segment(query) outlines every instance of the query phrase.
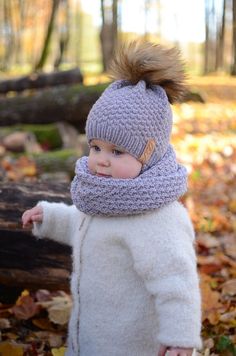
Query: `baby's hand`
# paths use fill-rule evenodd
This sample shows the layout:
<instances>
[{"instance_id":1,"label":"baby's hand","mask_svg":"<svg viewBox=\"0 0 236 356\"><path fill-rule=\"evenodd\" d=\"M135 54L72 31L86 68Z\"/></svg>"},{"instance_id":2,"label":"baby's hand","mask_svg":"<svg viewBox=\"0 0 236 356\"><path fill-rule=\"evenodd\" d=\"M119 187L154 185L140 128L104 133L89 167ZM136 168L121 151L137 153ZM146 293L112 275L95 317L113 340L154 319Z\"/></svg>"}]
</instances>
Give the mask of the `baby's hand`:
<instances>
[{"instance_id":1,"label":"baby's hand","mask_svg":"<svg viewBox=\"0 0 236 356\"><path fill-rule=\"evenodd\" d=\"M193 352L193 348L180 348L168 347L163 345L162 344L158 353L158 356L192 356Z\"/></svg>"},{"instance_id":2,"label":"baby's hand","mask_svg":"<svg viewBox=\"0 0 236 356\"><path fill-rule=\"evenodd\" d=\"M33 208L25 211L22 216L22 217L23 229L34 222L39 222L41 223L43 219L43 210L41 206L39 205L38 205Z\"/></svg>"}]
</instances>

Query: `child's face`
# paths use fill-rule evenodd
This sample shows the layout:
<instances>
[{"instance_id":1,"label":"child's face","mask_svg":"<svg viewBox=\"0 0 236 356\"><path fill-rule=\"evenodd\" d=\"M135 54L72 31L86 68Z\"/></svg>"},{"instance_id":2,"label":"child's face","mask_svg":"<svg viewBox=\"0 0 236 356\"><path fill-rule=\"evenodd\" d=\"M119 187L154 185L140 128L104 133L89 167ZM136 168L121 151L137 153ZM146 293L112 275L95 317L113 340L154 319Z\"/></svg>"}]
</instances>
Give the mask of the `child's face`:
<instances>
[{"instance_id":1,"label":"child's face","mask_svg":"<svg viewBox=\"0 0 236 356\"><path fill-rule=\"evenodd\" d=\"M98 139L95 139L90 142L90 151L88 159L88 167L91 173L100 177L108 177L124 179L128 178L131 179L137 177L140 173L142 165L136 158L131 155L115 145Z\"/></svg>"}]
</instances>

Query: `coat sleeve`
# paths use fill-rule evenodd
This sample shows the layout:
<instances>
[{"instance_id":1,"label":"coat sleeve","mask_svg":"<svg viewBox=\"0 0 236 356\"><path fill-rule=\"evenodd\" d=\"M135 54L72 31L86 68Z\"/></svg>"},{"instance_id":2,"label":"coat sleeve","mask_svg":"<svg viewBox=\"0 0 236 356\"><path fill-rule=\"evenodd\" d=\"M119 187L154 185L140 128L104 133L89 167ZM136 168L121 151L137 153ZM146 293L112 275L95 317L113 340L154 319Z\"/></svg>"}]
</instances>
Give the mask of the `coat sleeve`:
<instances>
[{"instance_id":1,"label":"coat sleeve","mask_svg":"<svg viewBox=\"0 0 236 356\"><path fill-rule=\"evenodd\" d=\"M200 336L201 324L201 308L199 283L196 266L196 257L194 247L194 234L191 222L184 207L179 204L178 209L178 216L176 216L176 208L171 207L167 213L163 207L163 211L159 213L154 227L141 227L144 238L135 243L134 239L130 250L134 260L134 267L143 280L147 289L151 296L155 298L156 314L159 326L158 335L156 335L158 343L168 346L190 348L201 348L201 340Z\"/></svg>"},{"instance_id":2,"label":"coat sleeve","mask_svg":"<svg viewBox=\"0 0 236 356\"><path fill-rule=\"evenodd\" d=\"M69 206L63 203L53 203L45 201L41 201L36 205L40 205L43 209L43 223L34 223L32 232L36 237L41 238L48 238L58 242L72 246L73 244L73 237L75 233L76 228L79 226L81 218L81 214L74 205Z\"/></svg>"}]
</instances>

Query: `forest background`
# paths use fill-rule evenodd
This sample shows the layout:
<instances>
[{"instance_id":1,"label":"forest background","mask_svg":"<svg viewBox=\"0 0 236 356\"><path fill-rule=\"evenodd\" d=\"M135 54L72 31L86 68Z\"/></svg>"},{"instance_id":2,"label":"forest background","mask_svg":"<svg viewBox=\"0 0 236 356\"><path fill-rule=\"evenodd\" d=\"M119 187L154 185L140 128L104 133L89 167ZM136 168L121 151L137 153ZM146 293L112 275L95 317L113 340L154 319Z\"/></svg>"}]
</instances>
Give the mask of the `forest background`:
<instances>
[{"instance_id":1,"label":"forest background","mask_svg":"<svg viewBox=\"0 0 236 356\"><path fill-rule=\"evenodd\" d=\"M235 54L236 49L235 38L235 0L203 0L195 1L179 0L175 1L165 0L100 0L34 0L0 0L0 65L1 75L12 73L28 73L34 69L41 70L64 69L79 66L84 73L98 73L107 68L109 59L117 43L141 36L148 40L153 40L159 43L179 46L188 63L189 70L194 73L203 74L220 71L235 75L236 71Z\"/></svg>"},{"instance_id":2,"label":"forest background","mask_svg":"<svg viewBox=\"0 0 236 356\"><path fill-rule=\"evenodd\" d=\"M87 153L84 126L88 110L110 81L107 72L112 54L117 45L129 40L141 38L171 47L176 46L180 49L185 60L188 77L188 94L182 102L173 106L173 128L172 141L180 161L187 167L189 175L189 188L182 201L189 210L196 233L197 258L203 304L202 326L203 348L198 354L204 356L236 356L236 138L236 0L17 0L0 0L0 239L0 355L26 356L31 355L64 355L66 347L66 330L71 307L71 298L69 293L70 259L71 250L49 242L35 241L30 232L21 228L21 213L41 199L70 202L69 185L74 173L74 164L77 158ZM67 73L61 83L49 80L50 75ZM40 76L39 84L34 85Z\"/></svg>"}]
</instances>

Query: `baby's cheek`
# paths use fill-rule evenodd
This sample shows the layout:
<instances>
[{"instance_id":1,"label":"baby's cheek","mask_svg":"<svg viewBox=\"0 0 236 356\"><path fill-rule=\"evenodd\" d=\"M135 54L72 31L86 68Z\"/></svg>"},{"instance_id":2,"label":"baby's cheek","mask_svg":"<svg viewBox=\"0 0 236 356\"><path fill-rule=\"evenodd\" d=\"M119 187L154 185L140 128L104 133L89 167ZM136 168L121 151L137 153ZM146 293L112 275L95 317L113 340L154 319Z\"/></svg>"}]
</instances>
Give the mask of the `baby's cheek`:
<instances>
[{"instance_id":1,"label":"baby's cheek","mask_svg":"<svg viewBox=\"0 0 236 356\"><path fill-rule=\"evenodd\" d=\"M140 166L135 164L134 163L129 161L119 165L116 165L113 172L113 177L116 178L127 179L131 179L136 178L139 174L141 170L141 164Z\"/></svg>"},{"instance_id":2,"label":"baby's cheek","mask_svg":"<svg viewBox=\"0 0 236 356\"><path fill-rule=\"evenodd\" d=\"M95 165L93 160L90 156L88 159L88 168L91 173L95 173Z\"/></svg>"},{"instance_id":3,"label":"baby's cheek","mask_svg":"<svg viewBox=\"0 0 236 356\"><path fill-rule=\"evenodd\" d=\"M140 173L142 168L142 164L138 161L136 159L132 159L131 163L130 161L128 165L129 169L129 172L130 178L136 178Z\"/></svg>"}]
</instances>

